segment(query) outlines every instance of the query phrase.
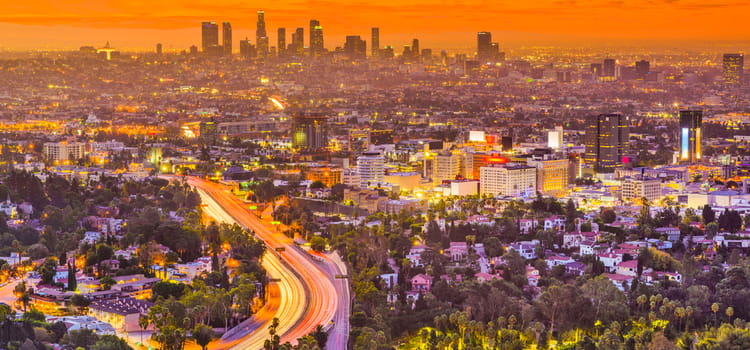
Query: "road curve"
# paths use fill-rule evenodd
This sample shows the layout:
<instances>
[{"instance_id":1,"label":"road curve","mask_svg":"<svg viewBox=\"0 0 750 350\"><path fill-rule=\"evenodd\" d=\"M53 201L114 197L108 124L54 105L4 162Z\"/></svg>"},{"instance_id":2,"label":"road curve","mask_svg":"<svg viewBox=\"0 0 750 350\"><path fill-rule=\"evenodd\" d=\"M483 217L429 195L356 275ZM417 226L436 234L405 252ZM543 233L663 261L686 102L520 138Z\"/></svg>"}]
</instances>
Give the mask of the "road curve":
<instances>
[{"instance_id":1,"label":"road curve","mask_svg":"<svg viewBox=\"0 0 750 350\"><path fill-rule=\"evenodd\" d=\"M267 258L272 255L278 257L278 264L274 264L276 269L272 275L280 275L281 302L277 315L280 321L279 328L282 342L289 342L295 345L297 339L309 333L319 325L327 325L334 319L342 298L338 294L341 289L335 287L331 276L305 253L297 248L291 239L280 233L269 223L265 223L248 209L247 205L226 191L221 185L196 178L188 177L186 182L199 190L205 200L206 209L214 212L221 211L226 215L225 220L229 219L251 230L273 250L275 254L270 254L263 260L275 261ZM266 327L258 327L230 347L237 349L262 349L264 341L267 337ZM220 216L225 215L214 213Z\"/></svg>"}]
</instances>

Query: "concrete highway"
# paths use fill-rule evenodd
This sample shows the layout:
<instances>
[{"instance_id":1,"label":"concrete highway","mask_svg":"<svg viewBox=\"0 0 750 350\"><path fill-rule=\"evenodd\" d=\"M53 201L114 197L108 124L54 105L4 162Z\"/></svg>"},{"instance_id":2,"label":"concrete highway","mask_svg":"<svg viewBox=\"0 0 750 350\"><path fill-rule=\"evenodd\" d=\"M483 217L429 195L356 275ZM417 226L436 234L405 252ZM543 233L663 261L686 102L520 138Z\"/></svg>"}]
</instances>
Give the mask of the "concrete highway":
<instances>
[{"instance_id":1,"label":"concrete highway","mask_svg":"<svg viewBox=\"0 0 750 350\"><path fill-rule=\"evenodd\" d=\"M348 324L350 297L348 279L335 279L335 275L346 273L342 269L343 264L338 264L331 259L325 259L321 262L313 261L308 254L296 247L292 240L281 233L269 222L265 222L256 216L249 210L247 205L225 190L224 186L196 178L187 178L187 182L200 191L206 213L221 221L234 222L254 232L257 237L265 242L270 250L264 257L263 265L279 287L279 300L275 315L271 316L274 310L270 308L262 315L257 315L241 325L220 341L210 346L211 349L233 348L240 349L262 349L264 340L268 338L267 325L273 317L278 317L280 321L278 331L281 336L281 341L296 344L297 339L309 333L319 325L330 328L329 335L328 349L346 349L348 338Z\"/></svg>"}]
</instances>

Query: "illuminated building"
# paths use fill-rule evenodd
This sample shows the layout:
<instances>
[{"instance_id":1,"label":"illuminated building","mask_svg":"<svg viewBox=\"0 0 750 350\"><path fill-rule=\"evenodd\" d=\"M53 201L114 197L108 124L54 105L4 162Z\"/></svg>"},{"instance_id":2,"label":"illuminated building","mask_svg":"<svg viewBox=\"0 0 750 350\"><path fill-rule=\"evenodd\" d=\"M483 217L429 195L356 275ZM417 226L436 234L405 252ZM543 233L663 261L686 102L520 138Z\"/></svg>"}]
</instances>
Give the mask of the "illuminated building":
<instances>
[{"instance_id":1,"label":"illuminated building","mask_svg":"<svg viewBox=\"0 0 750 350\"><path fill-rule=\"evenodd\" d=\"M686 162L693 163L699 161L701 158L702 126L702 110L684 110L679 112L680 120L680 151L679 158L681 162Z\"/></svg>"},{"instance_id":2,"label":"illuminated building","mask_svg":"<svg viewBox=\"0 0 750 350\"><path fill-rule=\"evenodd\" d=\"M379 28L375 27L371 29L371 53L372 57L377 58L379 57L379 47L380 49L379 40Z\"/></svg>"},{"instance_id":3,"label":"illuminated building","mask_svg":"<svg viewBox=\"0 0 750 350\"><path fill-rule=\"evenodd\" d=\"M558 126L548 132L548 147L554 149L552 150L558 151L562 150L564 147L563 137L564 133L562 126Z\"/></svg>"},{"instance_id":4,"label":"illuminated building","mask_svg":"<svg viewBox=\"0 0 750 350\"><path fill-rule=\"evenodd\" d=\"M240 56L244 59L248 59L255 58L257 55L256 49L254 45L252 44L250 40L246 39L240 41Z\"/></svg>"},{"instance_id":5,"label":"illuminated building","mask_svg":"<svg viewBox=\"0 0 750 350\"><path fill-rule=\"evenodd\" d=\"M310 49L310 55L313 57L317 57L323 54L324 50L323 29L318 20L310 20L310 37L309 41Z\"/></svg>"},{"instance_id":6,"label":"illuminated building","mask_svg":"<svg viewBox=\"0 0 750 350\"><path fill-rule=\"evenodd\" d=\"M256 26L256 40L257 50L258 56L265 59L268 55L269 50L268 43L269 45L266 29L264 17L264 11L257 11L258 18Z\"/></svg>"},{"instance_id":7,"label":"illuminated building","mask_svg":"<svg viewBox=\"0 0 750 350\"><path fill-rule=\"evenodd\" d=\"M723 54L723 79L726 84L739 85L742 81L744 65L744 55L735 53L733 54Z\"/></svg>"},{"instance_id":8,"label":"illuminated building","mask_svg":"<svg viewBox=\"0 0 750 350\"><path fill-rule=\"evenodd\" d=\"M370 141L370 131L366 129L349 129L349 152L363 152L369 149Z\"/></svg>"},{"instance_id":9,"label":"illuminated building","mask_svg":"<svg viewBox=\"0 0 750 350\"><path fill-rule=\"evenodd\" d=\"M605 59L602 68L602 76L608 78L614 78L616 74L615 63L616 63L615 59L611 59L607 58L609 59Z\"/></svg>"},{"instance_id":10,"label":"illuminated building","mask_svg":"<svg viewBox=\"0 0 750 350\"><path fill-rule=\"evenodd\" d=\"M328 187L338 184L342 183L342 169L338 168L320 167L315 167L307 170L306 175L306 179L314 182L319 181L326 185Z\"/></svg>"},{"instance_id":11,"label":"illuminated building","mask_svg":"<svg viewBox=\"0 0 750 350\"><path fill-rule=\"evenodd\" d=\"M444 181L450 180L454 180L460 172L460 161L462 156L448 152L444 152L436 155L432 163L433 168L432 175L433 184L440 184Z\"/></svg>"},{"instance_id":12,"label":"illuminated building","mask_svg":"<svg viewBox=\"0 0 750 350\"><path fill-rule=\"evenodd\" d=\"M554 196L562 196L566 194L568 190L569 178L568 180L569 162L567 159L549 159L547 160L529 160L528 165L533 166L537 168L537 191L545 195Z\"/></svg>"},{"instance_id":13,"label":"illuminated building","mask_svg":"<svg viewBox=\"0 0 750 350\"><path fill-rule=\"evenodd\" d=\"M602 114L590 118L587 123L585 138L585 151L584 162L592 166L596 172L605 173L611 173L628 158L626 156L628 150L629 134L629 118L618 114Z\"/></svg>"},{"instance_id":14,"label":"illuminated building","mask_svg":"<svg viewBox=\"0 0 750 350\"><path fill-rule=\"evenodd\" d=\"M286 49L286 32L285 28L278 28L277 33L277 38L278 56L284 56Z\"/></svg>"},{"instance_id":15,"label":"illuminated building","mask_svg":"<svg viewBox=\"0 0 750 350\"><path fill-rule=\"evenodd\" d=\"M654 178L642 176L639 175L634 177L625 177L622 181L622 189L621 196L623 200L630 201L639 201L644 198L651 202L658 200L661 196L661 180Z\"/></svg>"},{"instance_id":16,"label":"illuminated building","mask_svg":"<svg viewBox=\"0 0 750 350\"><path fill-rule=\"evenodd\" d=\"M533 196L536 191L536 181L537 177L536 172L536 168L530 166L511 163L506 164L492 164L480 168L480 194L499 195L516 197L527 196Z\"/></svg>"},{"instance_id":17,"label":"illuminated building","mask_svg":"<svg viewBox=\"0 0 750 350\"><path fill-rule=\"evenodd\" d=\"M360 187L365 188L371 186L377 186L385 181L385 159L380 152L366 152L357 158L357 168L360 179Z\"/></svg>"},{"instance_id":18,"label":"illuminated building","mask_svg":"<svg viewBox=\"0 0 750 350\"><path fill-rule=\"evenodd\" d=\"M326 123L327 119L327 115L320 113L301 113L293 116L292 121L292 147L299 152L316 152L326 149L328 142L327 127Z\"/></svg>"},{"instance_id":19,"label":"illuminated building","mask_svg":"<svg viewBox=\"0 0 750 350\"><path fill-rule=\"evenodd\" d=\"M344 47L344 51L350 59L357 59L366 57L366 42L357 35L347 36Z\"/></svg>"},{"instance_id":20,"label":"illuminated building","mask_svg":"<svg viewBox=\"0 0 750 350\"><path fill-rule=\"evenodd\" d=\"M495 62L499 60L499 47L498 43L492 41L492 37L490 32L477 32L477 54L476 58L482 64Z\"/></svg>"},{"instance_id":21,"label":"illuminated building","mask_svg":"<svg viewBox=\"0 0 750 350\"><path fill-rule=\"evenodd\" d=\"M231 56L232 52L232 28L230 22L222 22L222 41L223 51L226 56Z\"/></svg>"},{"instance_id":22,"label":"illuminated building","mask_svg":"<svg viewBox=\"0 0 750 350\"><path fill-rule=\"evenodd\" d=\"M602 70L602 64L600 63L593 63L590 66L590 68L591 74L592 72L595 77L599 77L603 75Z\"/></svg>"},{"instance_id":23,"label":"illuminated building","mask_svg":"<svg viewBox=\"0 0 750 350\"><path fill-rule=\"evenodd\" d=\"M301 55L304 53L304 28L296 28L295 32L292 35L292 41L290 49L294 54Z\"/></svg>"},{"instance_id":24,"label":"illuminated building","mask_svg":"<svg viewBox=\"0 0 750 350\"><path fill-rule=\"evenodd\" d=\"M86 151L86 143L76 142L49 142L44 144L43 149L43 156L49 161L56 163L68 162L78 160L84 158Z\"/></svg>"},{"instance_id":25,"label":"illuminated building","mask_svg":"<svg viewBox=\"0 0 750 350\"><path fill-rule=\"evenodd\" d=\"M206 53L210 51L212 47L215 47L219 45L219 28L216 22L202 22L201 32L202 36L202 52Z\"/></svg>"},{"instance_id":26,"label":"illuminated building","mask_svg":"<svg viewBox=\"0 0 750 350\"><path fill-rule=\"evenodd\" d=\"M390 144L394 143L393 136L393 130L388 129L386 130L370 130L369 133L370 143L374 145Z\"/></svg>"}]
</instances>

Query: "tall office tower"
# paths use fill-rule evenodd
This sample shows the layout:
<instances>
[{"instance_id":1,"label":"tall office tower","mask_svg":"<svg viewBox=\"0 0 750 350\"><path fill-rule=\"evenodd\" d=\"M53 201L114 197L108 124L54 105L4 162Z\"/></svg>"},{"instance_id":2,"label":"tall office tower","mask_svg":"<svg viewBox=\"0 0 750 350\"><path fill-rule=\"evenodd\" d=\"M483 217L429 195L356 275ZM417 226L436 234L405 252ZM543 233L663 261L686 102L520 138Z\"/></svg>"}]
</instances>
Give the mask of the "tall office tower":
<instances>
[{"instance_id":1,"label":"tall office tower","mask_svg":"<svg viewBox=\"0 0 750 350\"><path fill-rule=\"evenodd\" d=\"M292 148L299 152L314 152L326 150L328 144L327 117L324 113L317 113L309 112L307 113L298 113L292 117Z\"/></svg>"},{"instance_id":2,"label":"tall office tower","mask_svg":"<svg viewBox=\"0 0 750 350\"><path fill-rule=\"evenodd\" d=\"M460 154L454 154L450 152L444 152L436 155L432 163L433 167L432 176L433 184L438 185L447 180L454 180L460 172L461 158Z\"/></svg>"},{"instance_id":3,"label":"tall office tower","mask_svg":"<svg viewBox=\"0 0 750 350\"><path fill-rule=\"evenodd\" d=\"M421 60L424 64L429 65L431 65L433 61L432 49L422 49L421 56Z\"/></svg>"},{"instance_id":4,"label":"tall office tower","mask_svg":"<svg viewBox=\"0 0 750 350\"><path fill-rule=\"evenodd\" d=\"M481 62L485 63L491 60L490 54L492 41L490 32L477 32L477 59Z\"/></svg>"},{"instance_id":5,"label":"tall office tower","mask_svg":"<svg viewBox=\"0 0 750 350\"><path fill-rule=\"evenodd\" d=\"M344 50L347 55L351 59L358 59L366 57L366 42L360 38L360 36L357 35L353 36L347 36L346 41L344 46Z\"/></svg>"},{"instance_id":6,"label":"tall office tower","mask_svg":"<svg viewBox=\"0 0 750 350\"><path fill-rule=\"evenodd\" d=\"M590 118L587 123L585 138L585 151L584 162L593 166L594 170L601 173L611 173L621 164L628 161L627 156L629 137L629 118L618 114L602 114Z\"/></svg>"},{"instance_id":7,"label":"tall office tower","mask_svg":"<svg viewBox=\"0 0 750 350\"><path fill-rule=\"evenodd\" d=\"M310 20L310 37L309 41L310 51L310 56L315 57L321 56L324 51L323 30L318 20Z\"/></svg>"},{"instance_id":8,"label":"tall office tower","mask_svg":"<svg viewBox=\"0 0 750 350\"><path fill-rule=\"evenodd\" d=\"M681 162L685 162L692 163L700 161L702 151L701 147L702 137L702 118L703 114L702 110L683 110L679 112L680 120L680 151L679 158Z\"/></svg>"},{"instance_id":9,"label":"tall office tower","mask_svg":"<svg viewBox=\"0 0 750 350\"><path fill-rule=\"evenodd\" d=\"M264 15L264 11L257 11L258 19L256 29L256 42L258 55L262 58L266 58L268 54L269 44L267 35L265 22Z\"/></svg>"},{"instance_id":10,"label":"tall office tower","mask_svg":"<svg viewBox=\"0 0 750 350\"><path fill-rule=\"evenodd\" d=\"M642 61L638 61L635 63L635 67L636 75L637 75L639 79L643 79L647 76L650 71L650 62L645 60L640 60Z\"/></svg>"},{"instance_id":11,"label":"tall office tower","mask_svg":"<svg viewBox=\"0 0 750 350\"><path fill-rule=\"evenodd\" d=\"M357 168L360 179L360 187L364 188L372 186L377 186L384 182L385 172L385 157L379 152L366 152L357 158Z\"/></svg>"},{"instance_id":12,"label":"tall office tower","mask_svg":"<svg viewBox=\"0 0 750 350\"><path fill-rule=\"evenodd\" d=\"M157 55L162 55L162 45L161 43L157 43L156 47L156 51Z\"/></svg>"},{"instance_id":13,"label":"tall office tower","mask_svg":"<svg viewBox=\"0 0 750 350\"><path fill-rule=\"evenodd\" d=\"M305 28L299 27L295 29L296 38L297 40L293 42L294 48L296 54L300 55L304 54L304 29Z\"/></svg>"},{"instance_id":14,"label":"tall office tower","mask_svg":"<svg viewBox=\"0 0 750 350\"><path fill-rule=\"evenodd\" d=\"M602 76L607 77L614 78L615 76L615 62L617 62L613 59L608 59L605 59L603 64L602 71Z\"/></svg>"},{"instance_id":15,"label":"tall office tower","mask_svg":"<svg viewBox=\"0 0 750 350\"><path fill-rule=\"evenodd\" d=\"M733 53L735 54L723 54L723 77L724 83L729 84L736 85L741 84L743 75L744 63L744 54Z\"/></svg>"},{"instance_id":16,"label":"tall office tower","mask_svg":"<svg viewBox=\"0 0 750 350\"><path fill-rule=\"evenodd\" d=\"M371 56L378 59L379 55L380 48L379 41L379 28L375 27L374 26L371 30Z\"/></svg>"},{"instance_id":17,"label":"tall office tower","mask_svg":"<svg viewBox=\"0 0 750 350\"><path fill-rule=\"evenodd\" d=\"M278 28L277 33L277 40L278 56L284 56L286 52L286 32L285 28Z\"/></svg>"},{"instance_id":18,"label":"tall office tower","mask_svg":"<svg viewBox=\"0 0 750 350\"><path fill-rule=\"evenodd\" d=\"M415 61L419 61L420 57L420 53L419 40L415 38L412 42L411 51L412 57Z\"/></svg>"},{"instance_id":19,"label":"tall office tower","mask_svg":"<svg viewBox=\"0 0 750 350\"><path fill-rule=\"evenodd\" d=\"M223 51L226 56L231 56L233 47L232 46L232 28L230 22L222 22L222 41Z\"/></svg>"},{"instance_id":20,"label":"tall office tower","mask_svg":"<svg viewBox=\"0 0 750 350\"><path fill-rule=\"evenodd\" d=\"M246 38L245 40L241 40L240 43L240 56L244 59L251 59L256 57L257 55L256 49L254 45L252 45L251 41Z\"/></svg>"},{"instance_id":21,"label":"tall office tower","mask_svg":"<svg viewBox=\"0 0 750 350\"><path fill-rule=\"evenodd\" d=\"M562 126L557 126L553 129L548 131L548 147L556 151L561 151L564 147L563 139L564 131Z\"/></svg>"},{"instance_id":22,"label":"tall office tower","mask_svg":"<svg viewBox=\"0 0 750 350\"><path fill-rule=\"evenodd\" d=\"M202 22L202 50L204 53L210 51L212 47L215 47L219 45L219 30L218 26L216 22Z\"/></svg>"}]
</instances>

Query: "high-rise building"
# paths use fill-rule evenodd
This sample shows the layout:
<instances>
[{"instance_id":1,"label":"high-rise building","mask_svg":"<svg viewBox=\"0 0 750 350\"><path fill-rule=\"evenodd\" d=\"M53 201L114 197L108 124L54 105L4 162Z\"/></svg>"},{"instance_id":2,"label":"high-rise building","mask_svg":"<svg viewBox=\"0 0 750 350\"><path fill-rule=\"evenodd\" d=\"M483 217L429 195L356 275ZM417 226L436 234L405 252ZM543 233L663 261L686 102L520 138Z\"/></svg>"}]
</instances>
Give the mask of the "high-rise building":
<instances>
[{"instance_id":1,"label":"high-rise building","mask_svg":"<svg viewBox=\"0 0 750 350\"><path fill-rule=\"evenodd\" d=\"M360 181L360 187L364 188L372 186L377 186L385 181L385 157L379 152L366 152L357 158L357 168Z\"/></svg>"},{"instance_id":2,"label":"high-rise building","mask_svg":"<svg viewBox=\"0 0 750 350\"><path fill-rule=\"evenodd\" d=\"M371 53L372 57L377 58L379 57L380 46L379 43L379 28L375 27L371 29Z\"/></svg>"},{"instance_id":3,"label":"high-rise building","mask_svg":"<svg viewBox=\"0 0 750 350\"><path fill-rule=\"evenodd\" d=\"M723 55L723 77L724 83L728 84L737 85L741 84L743 75L744 65L744 55L737 53L729 53Z\"/></svg>"},{"instance_id":4,"label":"high-rise building","mask_svg":"<svg viewBox=\"0 0 750 350\"><path fill-rule=\"evenodd\" d=\"M245 40L241 40L240 43L240 56L244 59L250 59L254 58L258 55L257 54L255 46L251 43L251 41L246 38Z\"/></svg>"},{"instance_id":5,"label":"high-rise building","mask_svg":"<svg viewBox=\"0 0 750 350\"><path fill-rule=\"evenodd\" d=\"M157 43L156 48L156 54L158 55L162 55L162 45L161 43Z\"/></svg>"},{"instance_id":6,"label":"high-rise building","mask_svg":"<svg viewBox=\"0 0 750 350\"><path fill-rule=\"evenodd\" d=\"M226 56L231 56L233 47L232 42L232 28L230 22L222 22L222 41L223 51Z\"/></svg>"},{"instance_id":7,"label":"high-rise building","mask_svg":"<svg viewBox=\"0 0 750 350\"><path fill-rule=\"evenodd\" d=\"M216 22L202 22L202 32L201 30L202 38L202 50L204 53L210 51L212 47L215 47L219 45L219 28Z\"/></svg>"},{"instance_id":8,"label":"high-rise building","mask_svg":"<svg viewBox=\"0 0 750 350\"><path fill-rule=\"evenodd\" d=\"M310 55L313 57L317 57L323 54L324 50L323 31L322 27L318 20L310 20L310 37L309 41L310 51Z\"/></svg>"},{"instance_id":9,"label":"high-rise building","mask_svg":"<svg viewBox=\"0 0 750 350\"><path fill-rule=\"evenodd\" d=\"M262 58L267 58L269 49L269 44L264 16L264 11L257 11L258 18L256 28L256 39L257 51L258 55Z\"/></svg>"},{"instance_id":10,"label":"high-rise building","mask_svg":"<svg viewBox=\"0 0 750 350\"><path fill-rule=\"evenodd\" d=\"M278 56L284 56L287 47L286 46L286 32L285 28L278 28L277 33L277 38Z\"/></svg>"},{"instance_id":11,"label":"high-rise building","mask_svg":"<svg viewBox=\"0 0 750 350\"><path fill-rule=\"evenodd\" d=\"M411 49L412 58L415 62L420 60L420 49L419 40L415 38L415 39L412 40L412 44Z\"/></svg>"},{"instance_id":12,"label":"high-rise building","mask_svg":"<svg viewBox=\"0 0 750 350\"><path fill-rule=\"evenodd\" d=\"M702 137L702 118L703 114L702 110L683 110L679 112L680 120L680 149L679 158L681 162L687 162L691 163L699 161L701 159L702 151L701 147Z\"/></svg>"},{"instance_id":13,"label":"high-rise building","mask_svg":"<svg viewBox=\"0 0 750 350\"><path fill-rule=\"evenodd\" d=\"M490 53L492 40L490 32L478 32L477 37L477 59L482 62L486 62L490 60Z\"/></svg>"},{"instance_id":14,"label":"high-rise building","mask_svg":"<svg viewBox=\"0 0 750 350\"><path fill-rule=\"evenodd\" d=\"M629 118L618 114L602 114L590 118L586 126L585 143L585 151L584 162L592 166L596 172L607 173L611 173L621 164L628 161L627 157L629 137Z\"/></svg>"},{"instance_id":15,"label":"high-rise building","mask_svg":"<svg viewBox=\"0 0 750 350\"><path fill-rule=\"evenodd\" d=\"M614 78L616 73L615 71L616 71L615 65L616 63L615 59L614 59L609 58L604 60L602 70L602 76L609 78Z\"/></svg>"},{"instance_id":16,"label":"high-rise building","mask_svg":"<svg viewBox=\"0 0 750 350\"><path fill-rule=\"evenodd\" d=\"M344 47L344 51L350 59L360 59L366 57L366 42L361 39L359 35L354 35L352 36L346 36L346 41Z\"/></svg>"},{"instance_id":17,"label":"high-rise building","mask_svg":"<svg viewBox=\"0 0 750 350\"><path fill-rule=\"evenodd\" d=\"M635 71L638 78L639 79L643 79L647 76L650 71L650 62L645 60L640 60L642 61L637 61L635 64Z\"/></svg>"},{"instance_id":18,"label":"high-rise building","mask_svg":"<svg viewBox=\"0 0 750 350\"><path fill-rule=\"evenodd\" d=\"M432 163L433 167L432 176L433 184L437 185L446 180L454 180L460 172L461 158L460 154L454 154L450 152L443 152L436 155Z\"/></svg>"},{"instance_id":19,"label":"high-rise building","mask_svg":"<svg viewBox=\"0 0 750 350\"><path fill-rule=\"evenodd\" d=\"M328 116L323 113L317 113L309 112L307 113L298 113L292 117L292 146L296 151L304 153L322 151L326 149L328 144L327 121Z\"/></svg>"},{"instance_id":20,"label":"high-rise building","mask_svg":"<svg viewBox=\"0 0 750 350\"><path fill-rule=\"evenodd\" d=\"M563 149L564 145L563 141L564 131L562 126L557 126L553 129L548 131L548 147L556 151L559 151Z\"/></svg>"},{"instance_id":21,"label":"high-rise building","mask_svg":"<svg viewBox=\"0 0 750 350\"><path fill-rule=\"evenodd\" d=\"M294 54L300 55L304 54L304 28L300 27L298 27L295 31L293 38L292 43Z\"/></svg>"},{"instance_id":22,"label":"high-rise building","mask_svg":"<svg viewBox=\"0 0 750 350\"><path fill-rule=\"evenodd\" d=\"M510 163L506 164L493 164L486 166L480 168L480 193L483 194L509 196L513 197L532 196L536 193L537 186L536 181L537 177L536 172L537 168L526 165Z\"/></svg>"}]
</instances>

